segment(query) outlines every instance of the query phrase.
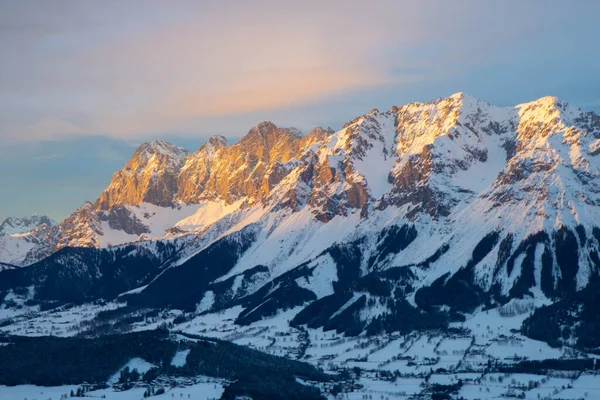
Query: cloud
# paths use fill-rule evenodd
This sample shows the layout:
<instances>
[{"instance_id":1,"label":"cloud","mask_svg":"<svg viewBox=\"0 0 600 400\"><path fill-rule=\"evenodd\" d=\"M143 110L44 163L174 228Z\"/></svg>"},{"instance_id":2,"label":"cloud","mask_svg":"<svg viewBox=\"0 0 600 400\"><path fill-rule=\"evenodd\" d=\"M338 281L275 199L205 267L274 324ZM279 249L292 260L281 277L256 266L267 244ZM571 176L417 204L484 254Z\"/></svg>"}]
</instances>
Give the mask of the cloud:
<instances>
[{"instance_id":1,"label":"cloud","mask_svg":"<svg viewBox=\"0 0 600 400\"><path fill-rule=\"evenodd\" d=\"M65 157L65 155L64 154L56 153L48 153L50 154L46 154L34 157L33 160L38 161L51 161L60 159Z\"/></svg>"},{"instance_id":2,"label":"cloud","mask_svg":"<svg viewBox=\"0 0 600 400\"><path fill-rule=\"evenodd\" d=\"M179 1L172 7L159 1L95 3L60 0L51 4L0 4L0 53L9 54L0 66L0 139L50 139L86 135L137 138L172 133L195 135L220 128L212 123L226 117L241 121L249 113L284 111L319 104L317 119L331 120L337 104L346 104L372 91L396 91L400 95L422 93L423 87L465 81L475 69L551 65L562 70L575 50L569 44L576 38L585 47L598 30L587 20L599 10L596 2L579 2L577 7L556 2L497 2L460 1L423 4L407 1L329 1L279 2L266 0L209 2ZM577 53L582 62L594 65L592 52ZM552 77L538 75L539 83ZM511 81L524 80L521 75Z\"/></svg>"},{"instance_id":3,"label":"cloud","mask_svg":"<svg viewBox=\"0 0 600 400\"><path fill-rule=\"evenodd\" d=\"M58 137L82 134L84 131L79 127L69 122L53 117L47 117L31 125L25 126L20 133L26 138L35 140L56 138Z\"/></svg>"},{"instance_id":4,"label":"cloud","mask_svg":"<svg viewBox=\"0 0 600 400\"><path fill-rule=\"evenodd\" d=\"M284 4L272 1L259 1L254 3L232 2L200 7L194 2L184 2L177 12L151 3L144 10L144 20L133 15L133 3L127 8L104 5L100 8L77 6L65 14L44 6L39 11L17 9L4 20L4 29L10 38L1 43L22 52L2 67L6 72L0 82L5 89L4 102L9 98L8 108L30 109L26 124L17 121L3 134L33 139L62 137L85 134L134 137L175 130L193 130L189 121L258 111L284 109L355 93L363 89L392 84L406 79L388 71L389 67L380 57L388 43L420 41L431 35L417 25L428 17L421 13L411 19L387 11L398 9L395 2L383 1L365 6L348 7L346 3L309 1L299 4ZM400 68L414 68L413 61L401 61ZM113 11L113 26L106 24ZM47 11L48 18L40 17Z\"/></svg>"}]
</instances>

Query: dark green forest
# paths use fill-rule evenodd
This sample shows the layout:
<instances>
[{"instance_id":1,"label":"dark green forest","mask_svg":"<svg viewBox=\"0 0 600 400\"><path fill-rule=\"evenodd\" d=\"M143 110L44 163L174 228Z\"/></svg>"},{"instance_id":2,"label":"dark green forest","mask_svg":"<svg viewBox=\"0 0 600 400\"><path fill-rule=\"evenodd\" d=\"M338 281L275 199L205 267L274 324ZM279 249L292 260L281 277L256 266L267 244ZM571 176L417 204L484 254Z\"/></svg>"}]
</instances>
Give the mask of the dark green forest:
<instances>
[{"instance_id":1,"label":"dark green forest","mask_svg":"<svg viewBox=\"0 0 600 400\"><path fill-rule=\"evenodd\" d=\"M53 386L71 384L103 384L132 358L139 357L157 366L141 376L132 371L127 374L127 380L150 382L160 375L188 377L201 375L226 379L233 383L225 389L224 398L246 395L256 398L289 399L322 399L319 389L297 383L296 379L324 382L334 379L309 364L271 355L220 340L196 337L180 342L173 340L168 330L155 330L116 335L103 336L93 339L87 338L31 337L9 336L0 338L0 374L0 385L11 385L30 384L42 386ZM186 365L180 368L171 366L170 362L180 346L189 348Z\"/></svg>"}]
</instances>

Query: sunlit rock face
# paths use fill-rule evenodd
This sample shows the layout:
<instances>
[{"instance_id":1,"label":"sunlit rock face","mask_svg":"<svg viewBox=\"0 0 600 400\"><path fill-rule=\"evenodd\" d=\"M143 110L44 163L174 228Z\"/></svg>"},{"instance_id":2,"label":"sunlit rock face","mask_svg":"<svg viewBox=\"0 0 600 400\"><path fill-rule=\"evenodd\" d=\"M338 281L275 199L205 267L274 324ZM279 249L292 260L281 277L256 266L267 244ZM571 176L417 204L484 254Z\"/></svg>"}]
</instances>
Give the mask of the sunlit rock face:
<instances>
[{"instance_id":1,"label":"sunlit rock face","mask_svg":"<svg viewBox=\"0 0 600 400\"><path fill-rule=\"evenodd\" d=\"M97 210L107 210L116 205L135 205L145 202L161 206L169 206L173 204L177 189L178 177L188 155L187 150L163 141L158 140L149 143L145 143L138 148L132 157L122 170L115 173L109 186L101 195L94 205Z\"/></svg>"},{"instance_id":2,"label":"sunlit rock face","mask_svg":"<svg viewBox=\"0 0 600 400\"><path fill-rule=\"evenodd\" d=\"M195 203L208 200L222 200L231 203L241 198L247 198L251 201L255 201L265 196L287 175L306 148L322 142L325 137L334 132L317 128L304 137L295 129L279 128L271 122L263 122L250 130L240 141L229 147L224 137L213 137L188 158L179 176L179 188L177 199L185 203Z\"/></svg>"},{"instance_id":3,"label":"sunlit rock face","mask_svg":"<svg viewBox=\"0 0 600 400\"><path fill-rule=\"evenodd\" d=\"M180 309L191 312L208 313L235 309L235 324L246 325L295 309L293 318L285 317L290 325L333 330L347 335L374 334L405 329L443 329L453 320L505 304L509 310L520 304L527 310L594 289L600 269L600 119L551 96L513 107L497 107L459 92L447 98L395 107L385 112L375 109L346 123L338 132L317 128L306 134L265 121L252 128L239 142L229 145L223 136L213 136L193 154L161 141L142 145L94 204L86 203L57 226L40 230L40 238L24 247L24 263L46 258L32 267L36 274L22 279L41 296L50 293L54 300L64 299L60 289L72 278L90 296L128 292L127 299L137 306Z\"/></svg>"},{"instance_id":4,"label":"sunlit rock face","mask_svg":"<svg viewBox=\"0 0 600 400\"><path fill-rule=\"evenodd\" d=\"M600 246L595 221L600 220L600 118L550 96L514 107L497 107L459 92L447 98L392 107L389 111L373 110L348 122L340 131L316 128L304 136L298 130L264 122L254 127L238 142L230 145L223 136L213 136L193 153L159 140L141 145L96 202L86 204L23 251L21 259L35 261L65 247L109 247L123 244L176 241L189 255L228 235L252 226L268 244L257 244L245 267L267 266L272 274L296 265L320 254L333 241L340 243L375 240L394 226L403 227L400 242L415 241L405 250L395 242L386 246L402 248L397 259L372 255L373 265L363 260L362 271L396 265L427 265L441 274L466 265L482 237L489 238L482 246L490 251L469 274L487 290L523 295L543 283L549 297L568 281L569 290L583 286L596 271L594 254ZM570 260L577 260L577 272L569 270L558 249L576 247ZM520 268L522 252L526 264L532 259L534 282L530 278L532 269ZM418 277L421 272L416 266L412 274Z\"/></svg>"},{"instance_id":5,"label":"sunlit rock face","mask_svg":"<svg viewBox=\"0 0 600 400\"><path fill-rule=\"evenodd\" d=\"M227 148L228 144L226 138L222 136L213 136L195 152L190 154L183 166L178 177L178 185L177 198L183 202L188 203L193 203L199 201L207 186L212 174L214 161L219 152Z\"/></svg>"}]
</instances>

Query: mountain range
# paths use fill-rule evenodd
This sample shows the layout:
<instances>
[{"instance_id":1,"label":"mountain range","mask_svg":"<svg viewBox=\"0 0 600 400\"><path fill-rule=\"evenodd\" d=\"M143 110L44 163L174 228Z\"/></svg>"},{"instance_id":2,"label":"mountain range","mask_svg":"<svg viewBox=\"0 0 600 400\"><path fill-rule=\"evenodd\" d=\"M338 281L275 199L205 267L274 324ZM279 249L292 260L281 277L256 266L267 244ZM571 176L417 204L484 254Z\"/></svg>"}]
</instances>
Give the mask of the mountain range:
<instances>
[{"instance_id":1,"label":"mountain range","mask_svg":"<svg viewBox=\"0 0 600 400\"><path fill-rule=\"evenodd\" d=\"M213 136L194 153L158 139L140 146L95 202L86 202L58 225L43 216L27 220L7 219L0 227L0 270L0 293L33 286L32 300L54 304L120 298L135 306L178 309L199 314L236 309L236 324L247 325L292 309L299 310L288 323L353 335L425 328L442 328L479 309L489 309L517 301L529 301L537 308L572 298L597 280L600 267L600 115L582 111L552 96L511 107L498 107L460 92L447 98L372 111L347 122L340 131L318 127L304 135L295 128L282 128L265 121L252 128L241 140L231 145L221 136Z\"/></svg>"},{"instance_id":2,"label":"mountain range","mask_svg":"<svg viewBox=\"0 0 600 400\"><path fill-rule=\"evenodd\" d=\"M26 265L36 261L38 258L30 259L30 252L34 252L36 248L43 248L47 246L51 234L57 223L46 216L33 215L29 217L17 218L10 217L4 220L0 225L0 263L4 264L4 268L8 268L8 265ZM0 264L0 270L4 269Z\"/></svg>"}]
</instances>

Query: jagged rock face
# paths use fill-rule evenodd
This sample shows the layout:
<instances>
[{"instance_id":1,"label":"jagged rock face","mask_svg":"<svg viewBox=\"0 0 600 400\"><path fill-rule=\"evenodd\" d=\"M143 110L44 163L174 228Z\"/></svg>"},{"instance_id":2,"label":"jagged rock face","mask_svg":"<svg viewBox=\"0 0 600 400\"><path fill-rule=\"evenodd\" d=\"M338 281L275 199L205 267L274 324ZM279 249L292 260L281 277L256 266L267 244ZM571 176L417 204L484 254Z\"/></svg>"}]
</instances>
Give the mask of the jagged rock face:
<instances>
[{"instance_id":1,"label":"jagged rock face","mask_svg":"<svg viewBox=\"0 0 600 400\"><path fill-rule=\"evenodd\" d=\"M423 211L434 217L449 215L451 209L464 198L464 189L457 190L445 181L477 164L487 161L488 150L481 137L492 129L505 134L513 122L510 117L515 111L496 108L475 99L458 94L448 98L428 103L413 103L384 113L375 110L346 124L344 128L326 140L324 145L318 150L315 165L301 167L306 171L310 169L312 176L307 184L311 189L309 204L313 207L318 220L327 221L336 215L346 215L349 209L365 210L369 207L385 208L391 204L398 206L409 205L414 208L414 216ZM499 123L491 116L501 118Z\"/></svg>"},{"instance_id":2,"label":"jagged rock face","mask_svg":"<svg viewBox=\"0 0 600 400\"><path fill-rule=\"evenodd\" d=\"M194 203L199 201L203 192L204 192L208 181L210 179L213 165L217 153L228 146L227 139L222 136L213 136L195 152L188 157L178 177L178 187L177 198L181 201L187 203Z\"/></svg>"},{"instance_id":3,"label":"jagged rock face","mask_svg":"<svg viewBox=\"0 0 600 400\"><path fill-rule=\"evenodd\" d=\"M109 211L105 211L98 214L100 221L107 221L111 229L126 232L124 233L130 234L141 235L145 233L149 233L150 229L139 220L134 213L125 207L121 206L114 206Z\"/></svg>"},{"instance_id":4,"label":"jagged rock face","mask_svg":"<svg viewBox=\"0 0 600 400\"><path fill-rule=\"evenodd\" d=\"M589 167L588 158L600 153L600 140L593 135L600 124L597 115L573 109L551 96L513 108L501 108L460 93L427 103L413 103L383 112L376 110L350 121L338 132L316 128L304 137L295 130L279 128L270 122L264 122L251 129L239 142L229 147L223 136L214 136L189 157L184 150L163 142L153 142L141 146L122 171L116 173L111 184L95 204L101 219L117 230L136 235L149 232L144 223L136 221L133 213L124 209L111 211L115 207L148 203L164 206L224 201L227 205L244 199L243 208L261 203L297 211L308 205L317 220L327 222L337 215L344 216L358 209L365 218L370 212L393 206L410 208L409 219L417 218L424 213L436 219L450 217L455 206L478 196L495 202L516 201L539 182L531 180L532 174L551 175L564 157L552 149L559 132L565 132L561 141L580 156L573 159L576 175L581 182L595 190L594 173ZM531 203L550 196L551 186L543 185ZM178 227L169 232L185 233Z\"/></svg>"},{"instance_id":5,"label":"jagged rock face","mask_svg":"<svg viewBox=\"0 0 600 400\"><path fill-rule=\"evenodd\" d=\"M516 124L516 153L508 161L506 166L499 174L489 196L497 202L517 204L549 219L553 218L579 220L575 205L580 202L589 205L599 205L600 183L597 178L600 174L600 166L594 155L597 141L600 134L600 124L596 115L592 113L584 113L553 97L546 97L537 101L517 106L518 114ZM563 209L572 209L568 214L555 213Z\"/></svg>"},{"instance_id":6,"label":"jagged rock face","mask_svg":"<svg viewBox=\"0 0 600 400\"><path fill-rule=\"evenodd\" d=\"M381 224L415 224L416 230L437 239L433 242L424 241L398 264L429 265L431 253L443 248L449 249L440 263L456 267L467 264L461 257L472 252L474 231L482 238L491 232L498 232L499 242L507 243L507 235L513 235L513 247L503 250L511 256L528 236L547 230L549 238L524 245L525 253L544 247L553 255L561 245L552 232L563 226L585 225L586 240L577 239L582 275L592 273L593 263L584 257L596 247L596 241L590 241L593 224L580 222L595 220L600 199L600 157L600 120L594 113L583 113L553 98L545 98L516 107L500 108L461 93L426 103L414 103L384 111L374 110L349 122L338 133L318 128L304 137L292 129L282 129L269 122L259 124L237 143L229 146L223 137L215 136L189 156L173 156L177 151L169 152L173 167L152 182L144 180L158 168L154 152L140 148L89 213L86 206L56 230L54 249L66 246L105 246L107 235L116 238L110 242L176 238L193 232L199 242L211 242L232 229L237 230L251 223L264 224L267 236L288 218L311 218L302 222L307 226L361 222L377 234ZM488 289L500 281L500 292L509 293L520 272L519 267L507 268L505 259L503 265L485 261L475 273ZM171 225L155 231L151 218L141 217L141 202L170 206L167 212L173 215ZM296 243L268 260L257 260L255 265L282 262L301 245ZM170 188L165 196L153 196L156 192L149 189L166 183ZM177 216L192 205L198 205L199 215ZM180 223L181 217L200 221ZM348 228L348 235L359 235L358 231ZM305 232L298 242L313 234ZM499 255L496 247L489 257ZM188 229L194 222L201 228ZM552 271L559 271L555 261ZM489 270L501 271L494 275Z\"/></svg>"},{"instance_id":7,"label":"jagged rock face","mask_svg":"<svg viewBox=\"0 0 600 400\"><path fill-rule=\"evenodd\" d=\"M61 222L55 229L54 234L54 238L49 238L49 240L54 239L53 247L53 251L61 249L65 247L101 247L101 241L105 235L105 229L138 236L150 232L149 228L141 221L137 217L131 210L124 206L114 206L108 211L96 211L94 205L87 202L69 217Z\"/></svg>"},{"instance_id":8,"label":"jagged rock face","mask_svg":"<svg viewBox=\"0 0 600 400\"><path fill-rule=\"evenodd\" d=\"M50 242L49 238L51 235L56 223L47 216L35 216L20 218L8 218L0 224L0 262L4 262L18 266L25 265L43 258L45 254L38 257L29 257L29 253L35 248L41 245L45 245Z\"/></svg>"},{"instance_id":9,"label":"jagged rock face","mask_svg":"<svg viewBox=\"0 0 600 400\"><path fill-rule=\"evenodd\" d=\"M120 237L136 240L128 235L134 235L137 240L152 239L150 227L135 214L132 210L144 203L165 207L174 207L181 203L196 204L208 201L231 203L239 199L246 199L247 205L265 197L299 164L304 153L320 146L326 137L334 132L330 129L316 128L304 137L296 129L282 129L269 122L264 122L255 127L239 142L232 146L227 146L227 140L221 136L213 136L193 154L166 142L156 141L141 145L123 169L115 174L109 186L92 206L87 203L64 220L61 225L53 229L44 246L37 246L29 252L31 260L36 260L64 247L96 247L111 244ZM175 226L176 220L165 231L172 236L188 232Z\"/></svg>"},{"instance_id":10,"label":"jagged rock face","mask_svg":"<svg viewBox=\"0 0 600 400\"><path fill-rule=\"evenodd\" d=\"M294 144L300 137L296 132L278 128L273 123L262 123L255 127L243 138L220 157L214 166L212 175L204 195L210 198L221 198L228 202L232 202L242 197L257 198L261 190L265 188L265 176L268 169L275 163L285 163L295 156L297 148Z\"/></svg>"},{"instance_id":11,"label":"jagged rock face","mask_svg":"<svg viewBox=\"0 0 600 400\"><path fill-rule=\"evenodd\" d=\"M477 164L486 162L489 151L482 138L490 132L490 124L496 122L493 117L500 116L499 131L504 131L510 111L497 108L484 102L459 93L448 98L428 103L414 103L399 108L397 114L397 126L396 153L398 158L391 172L394 187L390 193L390 202L397 205L412 204L434 217L447 216L451 209L464 197L458 193L446 181Z\"/></svg>"},{"instance_id":12,"label":"jagged rock face","mask_svg":"<svg viewBox=\"0 0 600 400\"><path fill-rule=\"evenodd\" d=\"M286 196L295 199L305 198L308 205L313 209L313 213L318 220L325 222L337 215L347 215L349 209L363 209L371 199L379 199L389 184L387 178L394 159L392 153L394 133L394 115L390 112L382 113L374 112L356 119L346 125L341 131L326 137L321 147L313 146L299 166L301 180L297 184L286 182L286 185L291 187ZM378 159L376 163L372 163L373 159Z\"/></svg>"},{"instance_id":13,"label":"jagged rock face","mask_svg":"<svg viewBox=\"0 0 600 400\"><path fill-rule=\"evenodd\" d=\"M67 247L98 247L98 236L103 236L103 228L98 213L96 214L94 204L87 202L70 216L61 222L56 229L58 239L55 245L55 250Z\"/></svg>"},{"instance_id":14,"label":"jagged rock face","mask_svg":"<svg viewBox=\"0 0 600 400\"><path fill-rule=\"evenodd\" d=\"M246 136L232 146L228 146L226 138L222 136L213 136L195 152L188 156L186 151L168 143L160 141L151 142L140 146L126 166L114 175L111 183L94 205L98 211L110 211L114 206L131 205L138 205L145 202L161 206L171 206L179 202L191 204L214 200L222 200L228 203L247 197L251 203L265 196L292 170L298 165L298 159L309 149L320 146L325 138L334 133L331 129L316 128L303 137L298 130L279 128L270 122L263 122L250 130Z\"/></svg>"},{"instance_id":15,"label":"jagged rock face","mask_svg":"<svg viewBox=\"0 0 600 400\"><path fill-rule=\"evenodd\" d=\"M132 158L121 171L114 174L110 185L101 195L94 205L97 210L107 210L116 205L136 205L144 202L161 206L169 206L173 204L175 196L178 190L178 176L188 154L187 150L163 141L156 141L144 144L137 149Z\"/></svg>"},{"instance_id":16,"label":"jagged rock face","mask_svg":"<svg viewBox=\"0 0 600 400\"><path fill-rule=\"evenodd\" d=\"M179 189L177 199L186 203L196 203L209 200L223 200L229 203L247 197L252 202L267 195L297 164L294 160L300 157L304 150L315 144L321 143L325 137L334 132L317 128L304 137L297 130L280 128L269 122L263 122L250 130L246 136L232 146L228 147L225 139L221 137L213 137L187 160L179 177Z\"/></svg>"},{"instance_id":17,"label":"jagged rock face","mask_svg":"<svg viewBox=\"0 0 600 400\"><path fill-rule=\"evenodd\" d=\"M34 215L30 217L16 218L10 217L5 219L0 225L0 235L22 234L36 230L44 229L44 226L51 227L56 225L56 223L46 216Z\"/></svg>"},{"instance_id":18,"label":"jagged rock face","mask_svg":"<svg viewBox=\"0 0 600 400\"><path fill-rule=\"evenodd\" d=\"M265 174L258 196L262 198L268 196L271 192L290 172L299 167L306 164L306 160L311 158L315 151L324 143L325 139L335 133L329 128L325 130L321 127L317 127L308 134L293 141L291 150L294 157L288 161L281 161L277 160L270 165Z\"/></svg>"},{"instance_id":19,"label":"jagged rock face","mask_svg":"<svg viewBox=\"0 0 600 400\"><path fill-rule=\"evenodd\" d=\"M294 319L293 323L355 333L397 328L406 321L441 312L471 313L480 307L492 307L500 302L535 298L538 305L574 294L600 274L600 118L551 97L504 109L461 93L427 103L413 103L382 112L374 110L349 122L338 133L317 129L305 137L267 122L257 125L239 142L229 147L223 137L214 137L186 160L177 176L176 191L170 198L169 207L117 204L100 211L88 203L55 229L55 248L67 246L102 246L106 237L117 232L130 241L160 239L135 245L141 247L185 242L165 258L178 267L154 279L151 285L137 294L140 305L169 307L175 304L193 312L243 306L238 322L248 324L292 307L306 306ZM157 212L157 220L173 217L166 236L157 236L151 213ZM440 326L424 323L423 328L434 329Z\"/></svg>"}]
</instances>

